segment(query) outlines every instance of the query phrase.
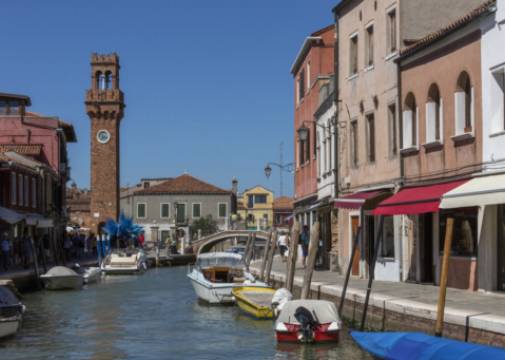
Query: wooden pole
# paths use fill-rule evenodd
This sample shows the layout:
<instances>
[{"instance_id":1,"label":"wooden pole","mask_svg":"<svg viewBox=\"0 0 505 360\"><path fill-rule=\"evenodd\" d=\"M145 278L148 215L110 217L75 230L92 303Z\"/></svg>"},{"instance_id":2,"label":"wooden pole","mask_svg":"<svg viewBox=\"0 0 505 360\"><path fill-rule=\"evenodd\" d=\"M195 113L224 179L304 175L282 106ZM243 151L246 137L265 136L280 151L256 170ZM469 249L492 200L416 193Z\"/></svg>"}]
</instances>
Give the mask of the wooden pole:
<instances>
[{"instance_id":1,"label":"wooden pole","mask_svg":"<svg viewBox=\"0 0 505 360\"><path fill-rule=\"evenodd\" d=\"M320 224L317 220L312 226L310 235L309 250L307 262L304 277L301 295L301 299L308 299L310 292L310 287L318 248L319 242L320 228Z\"/></svg>"},{"instance_id":2,"label":"wooden pole","mask_svg":"<svg viewBox=\"0 0 505 360\"><path fill-rule=\"evenodd\" d=\"M349 280L352 269L354 258L361 238L362 230L361 226L359 226L353 244L350 261L349 262L343 287L340 299L340 302L338 310L339 316L342 317L342 312L345 299Z\"/></svg>"},{"instance_id":3,"label":"wooden pole","mask_svg":"<svg viewBox=\"0 0 505 360\"><path fill-rule=\"evenodd\" d=\"M277 230L274 230L272 237L271 246L269 254L267 261L266 271L265 280L266 283L270 283L271 272L276 249L277 247Z\"/></svg>"},{"instance_id":4,"label":"wooden pole","mask_svg":"<svg viewBox=\"0 0 505 360\"><path fill-rule=\"evenodd\" d=\"M293 289L294 276L296 268L296 264L298 248L299 239L300 231L300 223L295 220L292 229L290 245L289 252L289 256L287 268L286 287L292 293Z\"/></svg>"},{"instance_id":5,"label":"wooden pole","mask_svg":"<svg viewBox=\"0 0 505 360\"><path fill-rule=\"evenodd\" d=\"M244 262L247 263L247 259L249 255L251 243L251 233L249 233L247 238L245 250L244 248Z\"/></svg>"},{"instance_id":6,"label":"wooden pole","mask_svg":"<svg viewBox=\"0 0 505 360\"><path fill-rule=\"evenodd\" d=\"M251 240L249 252L246 258L246 265L247 269L249 269L250 263L253 257L254 253L255 242L256 238L256 234L252 232L251 236Z\"/></svg>"},{"instance_id":7,"label":"wooden pole","mask_svg":"<svg viewBox=\"0 0 505 360\"><path fill-rule=\"evenodd\" d=\"M260 275L260 279L263 280L264 280L264 275L267 261L269 252L270 250L270 245L272 238L273 233L274 232L270 231L265 243L264 248L263 256L261 266Z\"/></svg>"},{"instance_id":8,"label":"wooden pole","mask_svg":"<svg viewBox=\"0 0 505 360\"><path fill-rule=\"evenodd\" d=\"M378 255L379 250L383 239L383 229L384 217L380 215L379 226L375 237L376 241L374 248L374 252L372 261L369 268L369 278L364 306L362 317L361 326L361 331L363 331L365 326L366 319L368 306L374 278L375 267Z\"/></svg>"},{"instance_id":9,"label":"wooden pole","mask_svg":"<svg viewBox=\"0 0 505 360\"><path fill-rule=\"evenodd\" d=\"M437 307L437 315L435 331L435 336L441 336L443 331L443 324L445 311L445 307L446 293L449 261L452 243L454 220L453 218L447 218L446 226L446 230L444 244L444 250L440 282L439 295Z\"/></svg>"}]
</instances>

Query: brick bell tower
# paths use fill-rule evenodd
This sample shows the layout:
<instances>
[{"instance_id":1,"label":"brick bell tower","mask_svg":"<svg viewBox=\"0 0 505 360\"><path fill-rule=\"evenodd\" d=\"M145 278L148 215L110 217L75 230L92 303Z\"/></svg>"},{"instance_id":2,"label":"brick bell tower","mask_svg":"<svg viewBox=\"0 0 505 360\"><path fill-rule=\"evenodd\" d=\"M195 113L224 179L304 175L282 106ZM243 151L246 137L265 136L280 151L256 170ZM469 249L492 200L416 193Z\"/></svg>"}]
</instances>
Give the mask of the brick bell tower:
<instances>
[{"instance_id":1,"label":"brick bell tower","mask_svg":"<svg viewBox=\"0 0 505 360\"><path fill-rule=\"evenodd\" d=\"M91 122L91 193L90 214L92 218L92 227L98 232L100 224L110 218L117 220L119 213L120 155L119 151L120 141L120 123L124 113L124 97L119 85L119 58L116 53L104 55L94 53L91 57L91 88L87 91L85 100L86 110Z\"/></svg>"}]
</instances>

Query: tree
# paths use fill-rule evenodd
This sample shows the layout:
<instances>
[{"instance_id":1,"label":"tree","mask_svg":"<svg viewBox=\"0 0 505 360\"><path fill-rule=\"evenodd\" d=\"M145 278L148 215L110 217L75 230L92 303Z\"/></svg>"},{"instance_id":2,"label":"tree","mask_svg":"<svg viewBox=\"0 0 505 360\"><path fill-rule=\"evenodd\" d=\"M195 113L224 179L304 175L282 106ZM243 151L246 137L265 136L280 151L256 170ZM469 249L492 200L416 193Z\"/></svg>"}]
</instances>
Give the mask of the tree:
<instances>
[{"instance_id":1,"label":"tree","mask_svg":"<svg viewBox=\"0 0 505 360\"><path fill-rule=\"evenodd\" d=\"M215 233L218 231L217 222L213 219L211 215L206 216L208 217L203 217L198 219L194 221L190 228L191 232L191 234L197 234L199 230L201 231L201 235L204 236L210 235Z\"/></svg>"}]
</instances>

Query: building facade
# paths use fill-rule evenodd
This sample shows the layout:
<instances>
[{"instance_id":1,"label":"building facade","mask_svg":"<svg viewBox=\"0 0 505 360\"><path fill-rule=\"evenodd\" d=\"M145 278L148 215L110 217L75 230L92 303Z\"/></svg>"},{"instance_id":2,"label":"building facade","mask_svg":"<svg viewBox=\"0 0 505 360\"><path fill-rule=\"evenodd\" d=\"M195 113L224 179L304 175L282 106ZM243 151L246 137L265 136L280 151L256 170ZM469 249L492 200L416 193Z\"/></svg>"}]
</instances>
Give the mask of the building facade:
<instances>
[{"instance_id":1,"label":"building facade","mask_svg":"<svg viewBox=\"0 0 505 360\"><path fill-rule=\"evenodd\" d=\"M273 202L273 226L277 228L284 228L288 229L293 215L293 199L285 196L280 196L282 197L275 198Z\"/></svg>"},{"instance_id":2,"label":"building facade","mask_svg":"<svg viewBox=\"0 0 505 360\"><path fill-rule=\"evenodd\" d=\"M219 231L228 229L230 222L231 199L232 195L231 191L222 189L207 183L188 174L184 174L177 177L168 179L152 185L153 180L145 179L141 182L142 186L137 190L130 192L123 192L121 199L121 210L125 215L133 218L134 222L144 227L147 241L155 242L159 239L166 242L169 238L174 240L176 230L182 230L183 236L178 235L179 247L183 249L196 234L190 234L190 227L196 220L210 216L217 224Z\"/></svg>"},{"instance_id":3,"label":"building facade","mask_svg":"<svg viewBox=\"0 0 505 360\"><path fill-rule=\"evenodd\" d=\"M268 229L272 226L274 219L274 213L273 208L274 200L274 196L273 192L266 188L259 185L243 191L238 201L238 214L240 218L245 224L246 229L255 230L264 230Z\"/></svg>"}]
</instances>

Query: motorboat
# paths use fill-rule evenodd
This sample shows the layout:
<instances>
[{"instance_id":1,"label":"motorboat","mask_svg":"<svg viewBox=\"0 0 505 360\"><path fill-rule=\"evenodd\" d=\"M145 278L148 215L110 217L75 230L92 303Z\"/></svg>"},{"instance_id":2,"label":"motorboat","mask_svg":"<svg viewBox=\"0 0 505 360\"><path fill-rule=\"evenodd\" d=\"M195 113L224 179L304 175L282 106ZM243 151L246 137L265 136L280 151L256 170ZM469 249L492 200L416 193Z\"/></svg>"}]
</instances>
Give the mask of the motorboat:
<instances>
[{"instance_id":1,"label":"motorboat","mask_svg":"<svg viewBox=\"0 0 505 360\"><path fill-rule=\"evenodd\" d=\"M313 343L337 343L339 340L339 334L342 327L341 321L336 308L332 302L321 300L292 300L285 303L276 320L275 325L275 329L276 337L278 342Z\"/></svg>"},{"instance_id":2,"label":"motorboat","mask_svg":"<svg viewBox=\"0 0 505 360\"><path fill-rule=\"evenodd\" d=\"M122 274L126 275L131 274L141 273L147 269L145 252L141 249L122 249L111 252L102 262L102 271L109 275L118 274Z\"/></svg>"},{"instance_id":3,"label":"motorboat","mask_svg":"<svg viewBox=\"0 0 505 360\"><path fill-rule=\"evenodd\" d=\"M232 292L233 288L246 286L249 287L269 287L265 282L256 281L253 275L246 271L243 259L240 254L224 252L216 252L214 253L205 253L198 256L194 267L190 269L188 274L197 295L200 299L210 304L230 304L236 302Z\"/></svg>"},{"instance_id":4,"label":"motorboat","mask_svg":"<svg viewBox=\"0 0 505 360\"><path fill-rule=\"evenodd\" d=\"M21 302L15 291L8 285L0 284L0 339L6 337L15 335L20 329L22 322L23 314L25 310L25 306Z\"/></svg>"},{"instance_id":5,"label":"motorboat","mask_svg":"<svg viewBox=\"0 0 505 360\"><path fill-rule=\"evenodd\" d=\"M83 277L83 284L90 284L95 283L99 281L102 273L100 268L98 267L82 267L78 264L75 264L74 268L72 269L74 270Z\"/></svg>"},{"instance_id":6,"label":"motorboat","mask_svg":"<svg viewBox=\"0 0 505 360\"><path fill-rule=\"evenodd\" d=\"M61 266L55 266L49 270L46 274L41 275L40 277L46 289L51 290L60 290L81 289L83 285L83 276L79 274L73 270L67 267Z\"/></svg>"},{"instance_id":7,"label":"motorboat","mask_svg":"<svg viewBox=\"0 0 505 360\"><path fill-rule=\"evenodd\" d=\"M501 348L448 339L440 337L431 336L423 333L415 332L356 332L352 331L351 335L361 348L372 354L375 357L381 359L408 359L412 360L423 359L429 360L458 359L472 360L483 359L490 360L501 359L505 359L505 350Z\"/></svg>"},{"instance_id":8,"label":"motorboat","mask_svg":"<svg viewBox=\"0 0 505 360\"><path fill-rule=\"evenodd\" d=\"M271 305L273 297L276 291L275 289L267 287L251 287L246 286L242 287L233 288L232 293L235 298L237 304L243 312L257 319L269 319L273 318L273 313Z\"/></svg>"}]
</instances>

